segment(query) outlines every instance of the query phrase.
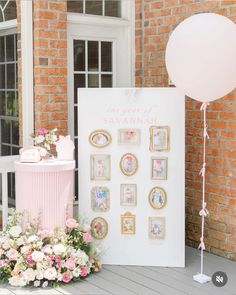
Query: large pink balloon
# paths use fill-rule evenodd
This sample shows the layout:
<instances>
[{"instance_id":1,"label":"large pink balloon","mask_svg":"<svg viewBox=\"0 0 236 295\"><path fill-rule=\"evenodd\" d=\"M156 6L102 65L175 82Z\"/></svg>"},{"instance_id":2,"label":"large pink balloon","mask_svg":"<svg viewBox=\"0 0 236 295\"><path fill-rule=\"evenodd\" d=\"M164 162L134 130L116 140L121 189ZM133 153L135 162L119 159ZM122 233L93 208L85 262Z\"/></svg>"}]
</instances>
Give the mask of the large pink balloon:
<instances>
[{"instance_id":1,"label":"large pink balloon","mask_svg":"<svg viewBox=\"0 0 236 295\"><path fill-rule=\"evenodd\" d=\"M173 83L187 95L197 100L204 102L212 101L224 96L233 90L236 86L236 25L232 21L225 17L214 13L201 13L188 18L178 25L171 35L168 42L166 50L166 64L169 76Z\"/></svg>"}]
</instances>

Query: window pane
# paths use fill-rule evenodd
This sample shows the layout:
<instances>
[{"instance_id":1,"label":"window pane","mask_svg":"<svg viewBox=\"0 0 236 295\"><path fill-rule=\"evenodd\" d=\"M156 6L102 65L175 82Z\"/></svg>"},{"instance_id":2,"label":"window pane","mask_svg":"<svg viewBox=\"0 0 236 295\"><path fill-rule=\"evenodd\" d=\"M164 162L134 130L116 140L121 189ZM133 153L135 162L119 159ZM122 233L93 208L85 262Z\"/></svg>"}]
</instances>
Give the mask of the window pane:
<instances>
[{"instance_id":1,"label":"window pane","mask_svg":"<svg viewBox=\"0 0 236 295\"><path fill-rule=\"evenodd\" d=\"M85 41L83 40L74 40L74 71L85 71Z\"/></svg>"},{"instance_id":2,"label":"window pane","mask_svg":"<svg viewBox=\"0 0 236 295\"><path fill-rule=\"evenodd\" d=\"M12 124L12 144L17 145L19 144L19 125L18 121L13 121Z\"/></svg>"},{"instance_id":3,"label":"window pane","mask_svg":"<svg viewBox=\"0 0 236 295\"><path fill-rule=\"evenodd\" d=\"M0 89L5 89L5 65L1 65L0 63Z\"/></svg>"},{"instance_id":4,"label":"window pane","mask_svg":"<svg viewBox=\"0 0 236 295\"><path fill-rule=\"evenodd\" d=\"M79 13L83 13L83 0L67 0L67 11L70 12Z\"/></svg>"},{"instance_id":5,"label":"window pane","mask_svg":"<svg viewBox=\"0 0 236 295\"><path fill-rule=\"evenodd\" d=\"M76 167L78 167L78 151L77 153L78 149L78 139L76 139L74 140L75 146L75 151L76 151L75 155Z\"/></svg>"},{"instance_id":6,"label":"window pane","mask_svg":"<svg viewBox=\"0 0 236 295\"><path fill-rule=\"evenodd\" d=\"M6 113L5 97L5 91L0 91L0 116L3 115L7 114Z\"/></svg>"},{"instance_id":7,"label":"window pane","mask_svg":"<svg viewBox=\"0 0 236 295\"><path fill-rule=\"evenodd\" d=\"M89 74L88 77L88 87L92 88L97 87L99 87L99 75L97 74Z\"/></svg>"},{"instance_id":8,"label":"window pane","mask_svg":"<svg viewBox=\"0 0 236 295\"><path fill-rule=\"evenodd\" d=\"M9 2L5 10L4 9L5 21L9 20L16 19L16 1L11 0L10 2L9 0Z\"/></svg>"},{"instance_id":9,"label":"window pane","mask_svg":"<svg viewBox=\"0 0 236 295\"><path fill-rule=\"evenodd\" d=\"M11 151L10 146L8 146L2 145L2 156L6 156L11 155Z\"/></svg>"},{"instance_id":10,"label":"window pane","mask_svg":"<svg viewBox=\"0 0 236 295\"><path fill-rule=\"evenodd\" d=\"M13 91L8 91L6 92L7 104L7 108L6 115L9 116L14 116L15 110L15 92Z\"/></svg>"},{"instance_id":11,"label":"window pane","mask_svg":"<svg viewBox=\"0 0 236 295\"><path fill-rule=\"evenodd\" d=\"M7 89L15 89L15 64L7 64Z\"/></svg>"},{"instance_id":12,"label":"window pane","mask_svg":"<svg viewBox=\"0 0 236 295\"><path fill-rule=\"evenodd\" d=\"M7 36L6 37L6 49L7 47L6 54L6 60L9 61L13 61L15 60L14 51L15 53L14 40L14 35L9 35Z\"/></svg>"},{"instance_id":13,"label":"window pane","mask_svg":"<svg viewBox=\"0 0 236 295\"><path fill-rule=\"evenodd\" d=\"M86 0L85 7L85 13L87 14L102 15L102 8L103 4L102 2L104 1L100 0L95 1L91 0Z\"/></svg>"},{"instance_id":14,"label":"window pane","mask_svg":"<svg viewBox=\"0 0 236 295\"><path fill-rule=\"evenodd\" d=\"M98 42L96 41L88 41L88 71L98 71Z\"/></svg>"},{"instance_id":15,"label":"window pane","mask_svg":"<svg viewBox=\"0 0 236 295\"><path fill-rule=\"evenodd\" d=\"M5 60L5 47L4 45L5 41L5 37L3 36L1 37L0 38L0 62L4 62Z\"/></svg>"},{"instance_id":16,"label":"window pane","mask_svg":"<svg viewBox=\"0 0 236 295\"><path fill-rule=\"evenodd\" d=\"M74 74L74 103L77 104L77 88L85 88L86 84L85 83L85 74Z\"/></svg>"},{"instance_id":17,"label":"window pane","mask_svg":"<svg viewBox=\"0 0 236 295\"><path fill-rule=\"evenodd\" d=\"M11 130L11 121L7 120L1 120L1 127L2 139L2 143L11 143L10 135L11 133L10 128Z\"/></svg>"},{"instance_id":18,"label":"window pane","mask_svg":"<svg viewBox=\"0 0 236 295\"><path fill-rule=\"evenodd\" d=\"M18 97L18 93L16 90L15 94L14 107L13 112L13 116L18 117L19 110Z\"/></svg>"},{"instance_id":19,"label":"window pane","mask_svg":"<svg viewBox=\"0 0 236 295\"><path fill-rule=\"evenodd\" d=\"M101 70L104 71L112 71L112 42L101 42Z\"/></svg>"},{"instance_id":20,"label":"window pane","mask_svg":"<svg viewBox=\"0 0 236 295\"><path fill-rule=\"evenodd\" d=\"M101 81L102 87L112 87L112 75L101 75Z\"/></svg>"},{"instance_id":21,"label":"window pane","mask_svg":"<svg viewBox=\"0 0 236 295\"><path fill-rule=\"evenodd\" d=\"M115 1L117 0L105 0L105 16L117 17L121 17L121 1L119 0Z\"/></svg>"}]
</instances>

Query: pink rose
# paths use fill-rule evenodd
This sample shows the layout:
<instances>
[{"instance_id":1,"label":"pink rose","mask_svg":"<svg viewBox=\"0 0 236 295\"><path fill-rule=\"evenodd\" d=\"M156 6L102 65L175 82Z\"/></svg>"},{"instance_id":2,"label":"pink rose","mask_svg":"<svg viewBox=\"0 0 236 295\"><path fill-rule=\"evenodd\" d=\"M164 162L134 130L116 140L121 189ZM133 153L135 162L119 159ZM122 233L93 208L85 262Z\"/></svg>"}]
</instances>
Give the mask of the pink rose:
<instances>
[{"instance_id":1,"label":"pink rose","mask_svg":"<svg viewBox=\"0 0 236 295\"><path fill-rule=\"evenodd\" d=\"M83 242L87 244L88 243L92 241L92 237L91 236L89 233L83 233Z\"/></svg>"},{"instance_id":2,"label":"pink rose","mask_svg":"<svg viewBox=\"0 0 236 295\"><path fill-rule=\"evenodd\" d=\"M16 261L17 260L19 255L17 251L18 250L13 249L9 249L11 250L8 250L6 254L7 258L11 261Z\"/></svg>"},{"instance_id":3,"label":"pink rose","mask_svg":"<svg viewBox=\"0 0 236 295\"><path fill-rule=\"evenodd\" d=\"M39 232L39 233L42 238L42 239L50 237L52 237L53 233L52 231L47 229L44 229Z\"/></svg>"},{"instance_id":4,"label":"pink rose","mask_svg":"<svg viewBox=\"0 0 236 295\"><path fill-rule=\"evenodd\" d=\"M64 272L66 273L63 273L62 277L62 281L65 283L67 283L71 281L72 277L72 275L68 272Z\"/></svg>"},{"instance_id":5,"label":"pink rose","mask_svg":"<svg viewBox=\"0 0 236 295\"><path fill-rule=\"evenodd\" d=\"M70 259L67 259L65 263L65 267L70 270L74 270L76 266L76 265L73 259L72 258L68 258Z\"/></svg>"},{"instance_id":6,"label":"pink rose","mask_svg":"<svg viewBox=\"0 0 236 295\"><path fill-rule=\"evenodd\" d=\"M66 220L66 225L67 227L73 229L71 228L76 228L78 225L77 221L75 220L76 219L70 218Z\"/></svg>"},{"instance_id":7,"label":"pink rose","mask_svg":"<svg viewBox=\"0 0 236 295\"><path fill-rule=\"evenodd\" d=\"M45 128L40 128L38 132L40 134L38 135L43 135L47 133L47 129Z\"/></svg>"},{"instance_id":8,"label":"pink rose","mask_svg":"<svg viewBox=\"0 0 236 295\"><path fill-rule=\"evenodd\" d=\"M85 277L88 275L89 271L89 267L87 266L81 266L80 269L80 276Z\"/></svg>"}]
</instances>

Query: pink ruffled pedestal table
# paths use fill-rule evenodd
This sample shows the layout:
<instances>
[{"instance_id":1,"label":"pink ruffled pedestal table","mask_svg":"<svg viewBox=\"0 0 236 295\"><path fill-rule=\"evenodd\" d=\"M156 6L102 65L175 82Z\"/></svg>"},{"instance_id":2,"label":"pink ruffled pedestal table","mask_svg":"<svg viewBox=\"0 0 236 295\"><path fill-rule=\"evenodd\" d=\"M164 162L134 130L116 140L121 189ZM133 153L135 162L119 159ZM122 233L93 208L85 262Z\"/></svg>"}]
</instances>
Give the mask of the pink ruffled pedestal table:
<instances>
[{"instance_id":1,"label":"pink ruffled pedestal table","mask_svg":"<svg viewBox=\"0 0 236 295\"><path fill-rule=\"evenodd\" d=\"M16 210L20 212L26 210L29 214L30 219L38 218L40 213L41 227L47 229L53 229L56 227L64 228L66 217L73 217L73 209L74 189L73 185L74 175L75 161L53 161L49 162L45 161L41 161L37 163L22 163L17 161L15 162L16 180Z\"/></svg>"}]
</instances>

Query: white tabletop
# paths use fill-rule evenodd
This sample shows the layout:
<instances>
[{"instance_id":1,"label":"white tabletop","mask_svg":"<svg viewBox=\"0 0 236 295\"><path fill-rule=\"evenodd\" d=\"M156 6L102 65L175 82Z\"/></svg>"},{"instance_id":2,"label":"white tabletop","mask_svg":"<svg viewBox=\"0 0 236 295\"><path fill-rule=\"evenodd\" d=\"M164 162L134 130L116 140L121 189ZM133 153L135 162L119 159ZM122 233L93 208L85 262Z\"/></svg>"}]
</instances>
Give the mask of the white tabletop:
<instances>
[{"instance_id":1,"label":"white tabletop","mask_svg":"<svg viewBox=\"0 0 236 295\"><path fill-rule=\"evenodd\" d=\"M30 171L35 172L54 171L60 171L73 170L75 167L75 162L74 160L70 161L49 160L48 160L42 160L36 163L26 163L18 161L15 161L14 165L15 167L16 172L19 171Z\"/></svg>"}]
</instances>

